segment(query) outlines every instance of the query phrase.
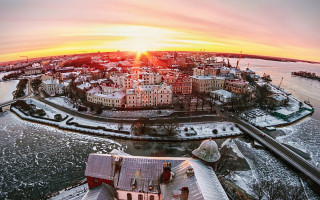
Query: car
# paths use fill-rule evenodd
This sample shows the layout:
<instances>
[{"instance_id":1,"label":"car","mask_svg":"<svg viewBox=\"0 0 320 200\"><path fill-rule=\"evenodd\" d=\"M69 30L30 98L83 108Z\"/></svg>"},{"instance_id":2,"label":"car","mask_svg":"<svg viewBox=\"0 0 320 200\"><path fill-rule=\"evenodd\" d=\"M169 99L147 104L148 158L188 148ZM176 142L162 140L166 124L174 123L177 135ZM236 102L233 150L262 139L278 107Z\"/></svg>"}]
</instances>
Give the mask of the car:
<instances>
[{"instance_id":1,"label":"car","mask_svg":"<svg viewBox=\"0 0 320 200\"><path fill-rule=\"evenodd\" d=\"M117 109L116 108L112 108L111 111L116 111Z\"/></svg>"},{"instance_id":2,"label":"car","mask_svg":"<svg viewBox=\"0 0 320 200\"><path fill-rule=\"evenodd\" d=\"M224 112L224 109L220 109L220 112Z\"/></svg>"}]
</instances>

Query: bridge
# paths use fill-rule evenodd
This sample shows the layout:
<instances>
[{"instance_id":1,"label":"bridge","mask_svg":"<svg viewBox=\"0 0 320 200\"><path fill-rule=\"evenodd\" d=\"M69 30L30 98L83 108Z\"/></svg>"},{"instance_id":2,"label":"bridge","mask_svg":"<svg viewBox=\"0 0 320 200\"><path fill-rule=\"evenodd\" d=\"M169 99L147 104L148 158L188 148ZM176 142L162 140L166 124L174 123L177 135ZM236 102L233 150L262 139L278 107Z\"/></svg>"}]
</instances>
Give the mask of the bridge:
<instances>
[{"instance_id":1,"label":"bridge","mask_svg":"<svg viewBox=\"0 0 320 200\"><path fill-rule=\"evenodd\" d=\"M240 122L238 124L238 128L249 135L257 141L266 147L271 151L282 158L282 159L288 163L296 169L308 177L312 180L317 184L317 188L320 189L320 170L311 164L303 158L294 152L283 145L279 143L271 137L266 134L262 131L245 122L238 120L236 121Z\"/></svg>"},{"instance_id":2,"label":"bridge","mask_svg":"<svg viewBox=\"0 0 320 200\"><path fill-rule=\"evenodd\" d=\"M27 90L27 94L24 96L17 99L14 99L6 102L0 103L0 112L3 112L10 109L11 104L15 103L17 100L21 100L30 96L31 96L32 92L32 88L30 84L30 80L29 78L27 85L26 84Z\"/></svg>"},{"instance_id":3,"label":"bridge","mask_svg":"<svg viewBox=\"0 0 320 200\"><path fill-rule=\"evenodd\" d=\"M14 100L8 101L0 104L0 112L3 112L10 109L11 104L15 103L18 99L16 99Z\"/></svg>"}]
</instances>

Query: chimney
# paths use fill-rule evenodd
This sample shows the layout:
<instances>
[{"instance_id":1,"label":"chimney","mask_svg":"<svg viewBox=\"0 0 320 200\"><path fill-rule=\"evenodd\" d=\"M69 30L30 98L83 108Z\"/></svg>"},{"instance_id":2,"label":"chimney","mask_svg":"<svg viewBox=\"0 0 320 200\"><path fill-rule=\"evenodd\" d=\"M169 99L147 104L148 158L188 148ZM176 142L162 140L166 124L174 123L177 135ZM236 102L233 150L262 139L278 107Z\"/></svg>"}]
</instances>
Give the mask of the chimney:
<instances>
[{"instance_id":1,"label":"chimney","mask_svg":"<svg viewBox=\"0 0 320 200\"><path fill-rule=\"evenodd\" d=\"M188 200L189 191L188 187L182 187L181 191L180 200Z\"/></svg>"},{"instance_id":2,"label":"chimney","mask_svg":"<svg viewBox=\"0 0 320 200\"><path fill-rule=\"evenodd\" d=\"M170 181L171 173L171 163L169 162L165 163L163 163L163 168L162 181L163 183L168 182Z\"/></svg>"}]
</instances>

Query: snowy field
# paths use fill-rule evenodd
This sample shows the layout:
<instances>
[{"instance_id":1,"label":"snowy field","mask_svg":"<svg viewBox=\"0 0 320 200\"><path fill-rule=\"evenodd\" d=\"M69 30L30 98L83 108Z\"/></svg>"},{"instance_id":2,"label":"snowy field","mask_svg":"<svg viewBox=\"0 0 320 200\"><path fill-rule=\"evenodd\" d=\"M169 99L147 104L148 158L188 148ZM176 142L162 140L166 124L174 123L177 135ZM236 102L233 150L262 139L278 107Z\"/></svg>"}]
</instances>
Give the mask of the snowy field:
<instances>
[{"instance_id":1,"label":"snowy field","mask_svg":"<svg viewBox=\"0 0 320 200\"><path fill-rule=\"evenodd\" d=\"M251 124L258 127L279 126L283 125L289 122L293 122L311 114L311 111L305 110L298 113L286 120L279 118L268 113L267 112L257 108L243 112L240 115L241 118L247 121ZM288 102L291 102L288 107L284 107L281 109L285 111L283 112L296 112L300 109L298 104L291 101ZM304 106L308 107L309 108L305 103Z\"/></svg>"},{"instance_id":2,"label":"snowy field","mask_svg":"<svg viewBox=\"0 0 320 200\"><path fill-rule=\"evenodd\" d=\"M48 97L50 98L45 98L45 100L46 100L53 103L63 107L68 108L68 109L77 111L77 110L71 102L69 98L65 97Z\"/></svg>"},{"instance_id":3,"label":"snowy field","mask_svg":"<svg viewBox=\"0 0 320 200\"><path fill-rule=\"evenodd\" d=\"M239 115L244 119L255 126L260 127L276 126L282 124L287 123L287 121L283 120L271 115L266 112L256 108L256 109L249 110L244 112Z\"/></svg>"},{"instance_id":4,"label":"snowy field","mask_svg":"<svg viewBox=\"0 0 320 200\"><path fill-rule=\"evenodd\" d=\"M25 101L29 104L34 104L37 108L38 109L43 109L46 113L46 115L42 117L51 118L49 119L54 119L54 116L57 114L61 114L62 118L66 117L67 114L50 106L46 105L46 104L34 99L26 99Z\"/></svg>"},{"instance_id":5,"label":"snowy field","mask_svg":"<svg viewBox=\"0 0 320 200\"><path fill-rule=\"evenodd\" d=\"M235 135L242 134L242 132L236 127L235 127L233 123L225 122L213 122L209 123L185 123L180 125L179 130L180 132L179 137L184 137L189 135L189 137L202 136L207 136L218 137L231 135ZM214 134L213 131L215 129L218 131L217 134ZM186 132L185 128L189 129ZM193 133L197 133L194 136Z\"/></svg>"}]
</instances>

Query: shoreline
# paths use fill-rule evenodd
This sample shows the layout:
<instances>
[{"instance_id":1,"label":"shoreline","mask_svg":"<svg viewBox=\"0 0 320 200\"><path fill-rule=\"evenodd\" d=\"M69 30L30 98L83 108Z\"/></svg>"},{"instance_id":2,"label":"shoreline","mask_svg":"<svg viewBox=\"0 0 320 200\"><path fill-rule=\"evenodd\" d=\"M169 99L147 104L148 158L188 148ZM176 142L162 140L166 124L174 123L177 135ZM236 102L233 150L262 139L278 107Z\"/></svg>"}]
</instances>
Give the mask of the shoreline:
<instances>
[{"instance_id":1,"label":"shoreline","mask_svg":"<svg viewBox=\"0 0 320 200\"><path fill-rule=\"evenodd\" d=\"M25 115L16 108L12 107L9 110L21 119L29 122L34 123L40 124L67 131L83 134L101 137L105 137L109 139L128 139L136 141L142 141L165 142L174 142L197 141L201 141L207 139L213 138L218 139L234 137L241 137L245 134L241 133L233 133L229 134L219 135L218 136L213 134L211 135L200 136L192 137L194 136L182 137L163 137L139 136L131 135L129 132L129 135L118 133L113 132L109 131L109 135L108 132L104 132L105 134L98 133L98 131L92 130L83 130L85 129L71 127L63 126L57 122L50 121L44 121L44 119L39 119L29 116L23 116Z\"/></svg>"}]
</instances>

